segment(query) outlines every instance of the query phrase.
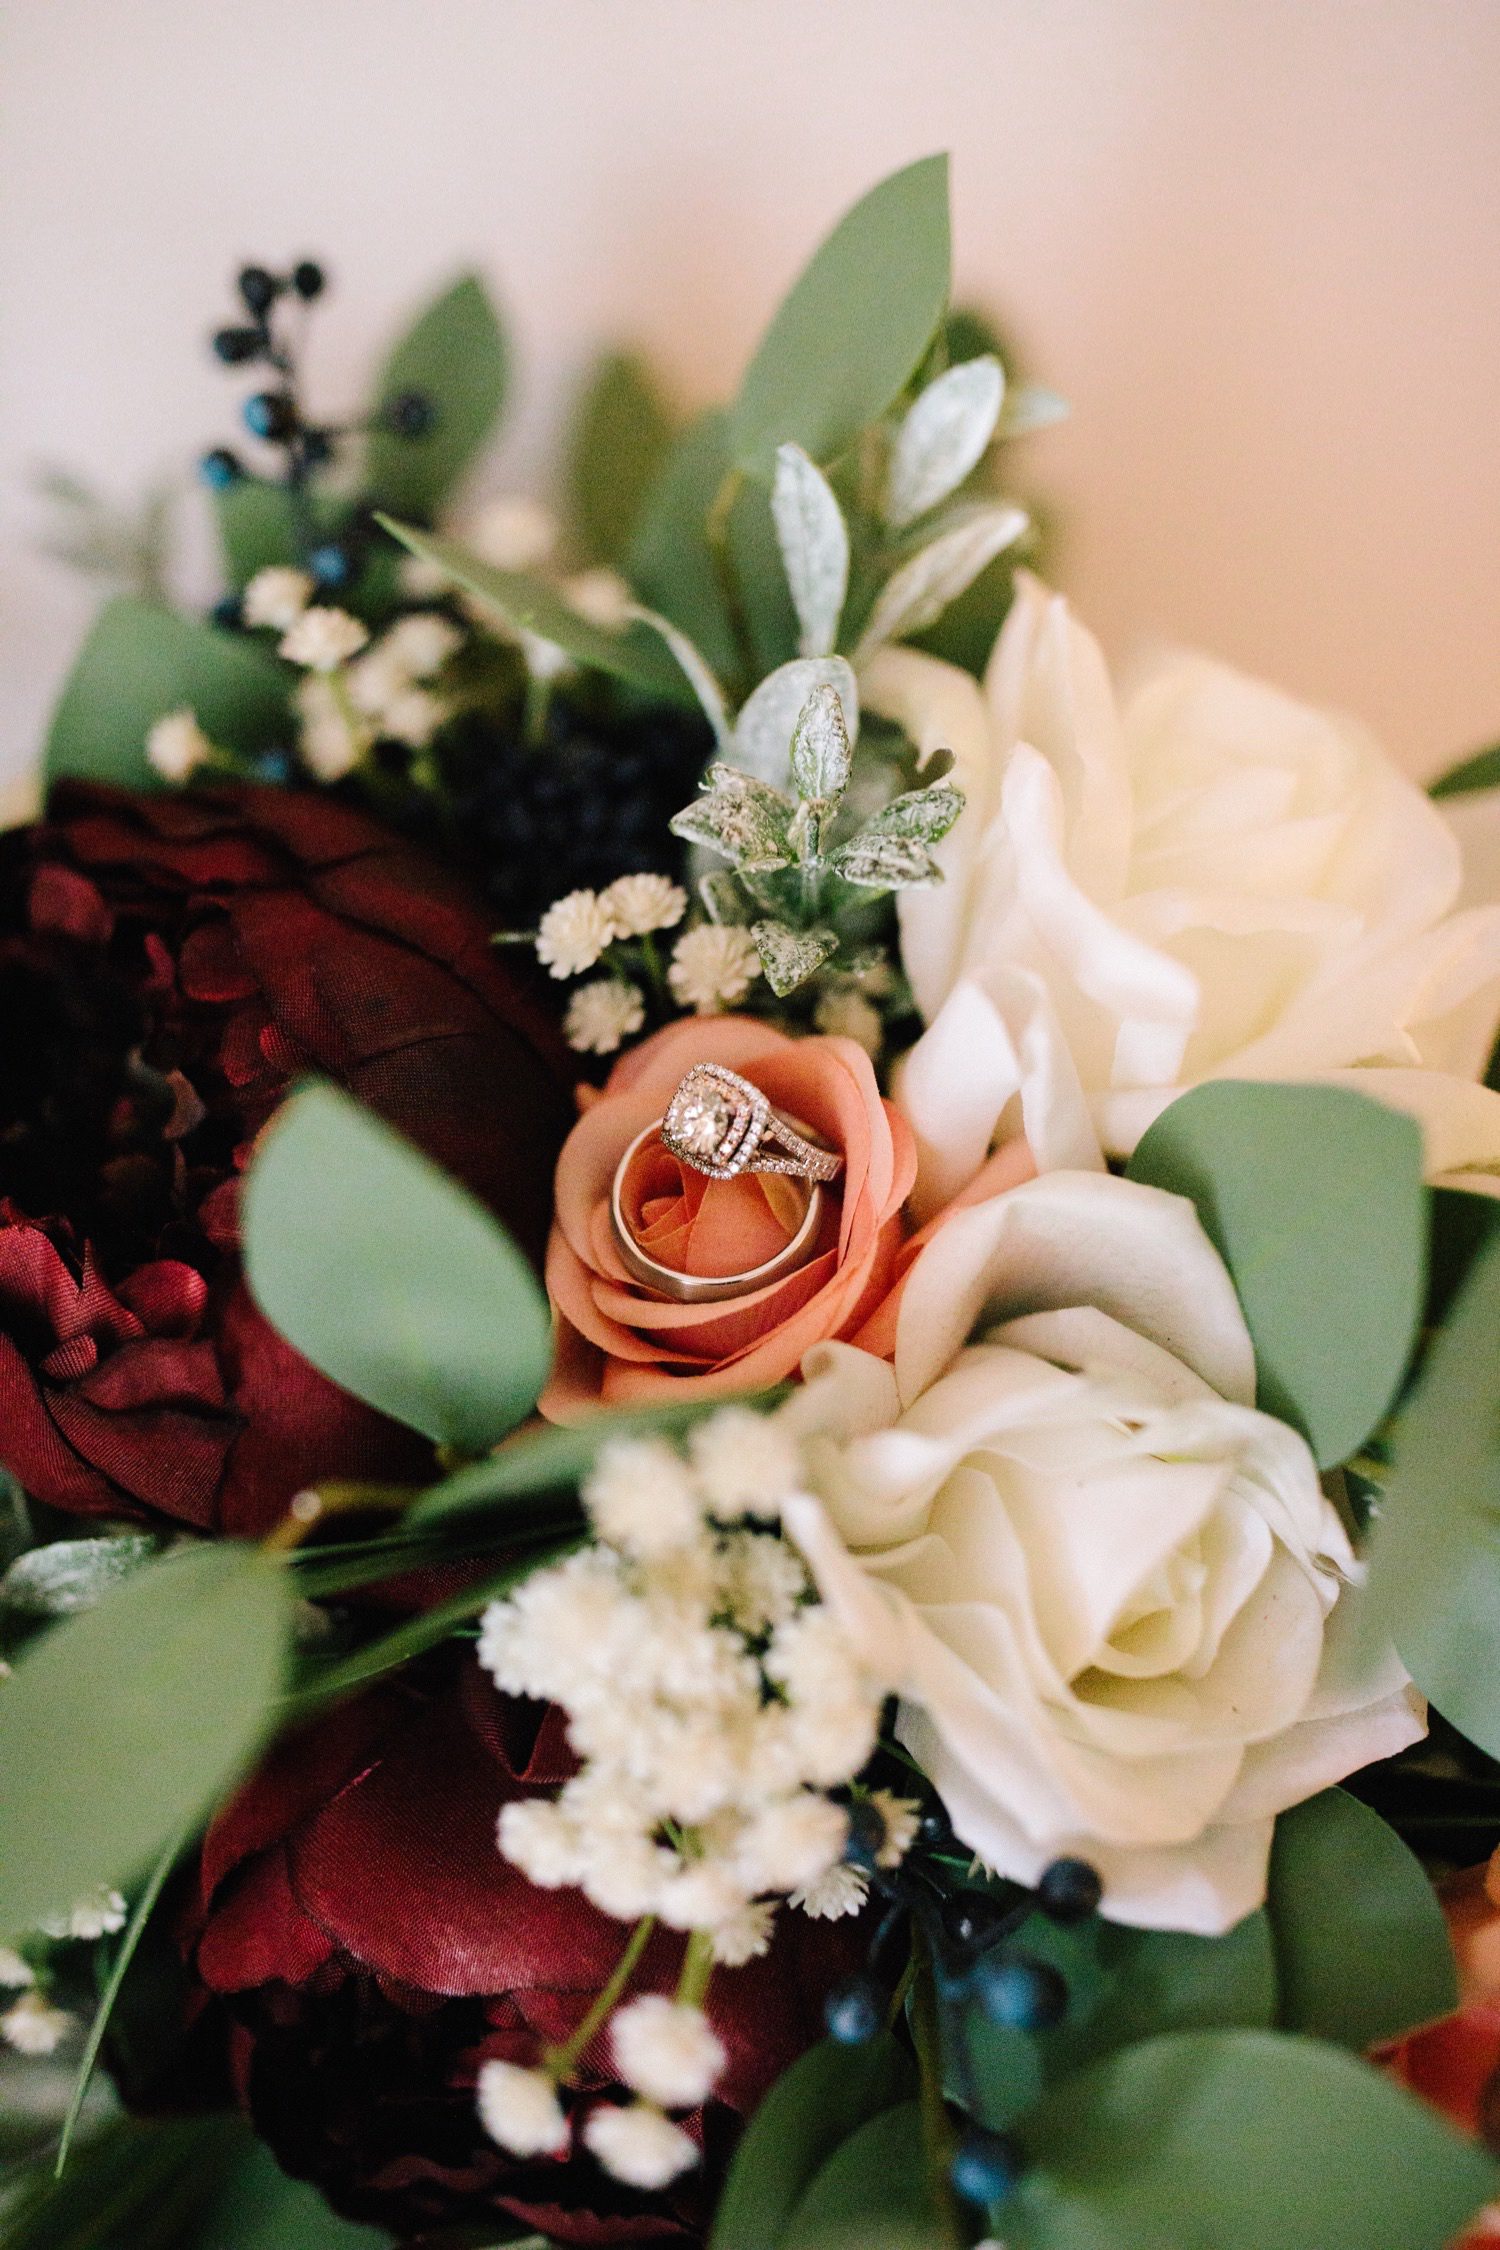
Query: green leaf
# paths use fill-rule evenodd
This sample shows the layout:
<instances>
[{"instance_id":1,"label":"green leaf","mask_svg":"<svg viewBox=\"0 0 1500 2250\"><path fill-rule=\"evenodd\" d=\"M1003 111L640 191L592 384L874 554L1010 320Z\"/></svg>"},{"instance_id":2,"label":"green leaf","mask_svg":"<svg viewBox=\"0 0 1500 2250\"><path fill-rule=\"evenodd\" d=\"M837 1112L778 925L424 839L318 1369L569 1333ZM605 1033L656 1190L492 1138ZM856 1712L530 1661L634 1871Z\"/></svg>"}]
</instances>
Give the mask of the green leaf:
<instances>
[{"instance_id":1,"label":"green leaf","mask_svg":"<svg viewBox=\"0 0 1500 2250\"><path fill-rule=\"evenodd\" d=\"M1256 1352L1260 1405L1305 1432L1321 1467L1346 1460L1382 1419L1398 1389L1414 1346L1425 1293L1426 1232L1420 1131L1412 1120L1350 1091L1324 1087L1218 1081L1199 1086L1178 1100L1145 1134L1129 1164L1130 1177L1190 1198L1234 1279Z\"/></svg>"},{"instance_id":2,"label":"green leaf","mask_svg":"<svg viewBox=\"0 0 1500 2250\"><path fill-rule=\"evenodd\" d=\"M1280 1982L1282 2025L1361 2052L1452 2011L1459 2004L1455 1965L1444 1917L1431 1883L1416 1856L1375 1812L1343 1790L1330 1789L1282 1815L1277 1823L1270 1872L1269 1906Z\"/></svg>"},{"instance_id":3,"label":"green leaf","mask_svg":"<svg viewBox=\"0 0 1500 2250\"><path fill-rule=\"evenodd\" d=\"M836 656L789 660L762 678L739 712L734 727L733 762L772 787L784 789L792 778L791 751L794 735L810 698L821 688L832 688L841 708L847 744L858 737L860 718L857 680L846 659Z\"/></svg>"},{"instance_id":4,"label":"green leaf","mask_svg":"<svg viewBox=\"0 0 1500 2250\"><path fill-rule=\"evenodd\" d=\"M30 1549L15 1560L0 1579L0 1606L23 1615L61 1618L93 1607L104 1595L143 1566L159 1551L162 1541L153 1534L125 1533L119 1535L58 1541Z\"/></svg>"},{"instance_id":5,"label":"green leaf","mask_svg":"<svg viewBox=\"0 0 1500 2250\"><path fill-rule=\"evenodd\" d=\"M154 721L175 709L189 707L212 740L230 748L253 752L288 734L288 673L273 655L248 639L135 597L121 596L102 609L76 659L53 714L45 752L47 781L70 777L154 790L163 786L146 761L146 737Z\"/></svg>"},{"instance_id":6,"label":"green leaf","mask_svg":"<svg viewBox=\"0 0 1500 2250\"><path fill-rule=\"evenodd\" d=\"M616 566L624 562L646 498L658 478L672 441L671 420L647 366L637 354L616 353L605 356L595 368L578 411L567 466L567 488L574 525L584 549L595 559Z\"/></svg>"},{"instance_id":7,"label":"green leaf","mask_svg":"<svg viewBox=\"0 0 1500 2250\"><path fill-rule=\"evenodd\" d=\"M300 566L299 540L292 498L286 486L246 475L214 494L214 502L227 582L239 592L258 571L271 566ZM348 501L310 492L305 498L309 521L316 535L331 534L348 516Z\"/></svg>"},{"instance_id":8,"label":"green leaf","mask_svg":"<svg viewBox=\"0 0 1500 2250\"><path fill-rule=\"evenodd\" d=\"M849 536L840 505L825 476L796 445L778 446L771 502L773 520L788 586L800 627L798 654L804 657L825 656L834 649L848 584L850 560Z\"/></svg>"},{"instance_id":9,"label":"green leaf","mask_svg":"<svg viewBox=\"0 0 1500 2250\"><path fill-rule=\"evenodd\" d=\"M828 682L815 686L798 715L790 743L791 777L802 800L832 807L842 798L849 781L851 766L850 741L842 703L835 686Z\"/></svg>"},{"instance_id":10,"label":"green leaf","mask_svg":"<svg viewBox=\"0 0 1500 2250\"><path fill-rule=\"evenodd\" d=\"M778 998L787 996L809 980L840 949L837 933L824 927L800 931L772 918L754 922L751 931L767 981Z\"/></svg>"},{"instance_id":11,"label":"green leaf","mask_svg":"<svg viewBox=\"0 0 1500 2250\"><path fill-rule=\"evenodd\" d=\"M247 2147L181 2250L389 2250L389 2233L353 2222L335 2214L315 2187L282 2173L268 2147L247 2137Z\"/></svg>"},{"instance_id":12,"label":"green leaf","mask_svg":"<svg viewBox=\"0 0 1500 2250\"><path fill-rule=\"evenodd\" d=\"M773 872L788 865L794 855L787 828L795 809L790 798L736 766L714 764L708 769L700 795L669 822L672 833L713 850L754 872Z\"/></svg>"},{"instance_id":13,"label":"green leaf","mask_svg":"<svg viewBox=\"0 0 1500 2250\"><path fill-rule=\"evenodd\" d=\"M708 513L730 467L725 414L717 412L701 416L677 438L643 504L627 558L626 573L645 603L685 631L717 674L727 677L737 669L738 651L719 591L714 560L705 529Z\"/></svg>"},{"instance_id":14,"label":"green leaf","mask_svg":"<svg viewBox=\"0 0 1500 2250\"><path fill-rule=\"evenodd\" d=\"M1500 743L1472 755L1451 768L1429 786L1429 794L1436 799L1477 792L1500 786Z\"/></svg>"},{"instance_id":15,"label":"green leaf","mask_svg":"<svg viewBox=\"0 0 1500 2250\"><path fill-rule=\"evenodd\" d=\"M1497 1237L1479 1256L1396 1427L1394 1464L1370 1548L1370 1616L1385 1626L1417 1685L1447 1719L1492 1756L1500 1756L1500 1381L1494 1341L1500 1330L1500 1243Z\"/></svg>"},{"instance_id":16,"label":"green leaf","mask_svg":"<svg viewBox=\"0 0 1500 2250\"><path fill-rule=\"evenodd\" d=\"M940 155L921 160L881 182L848 212L815 255L777 312L749 368L730 416L731 451L737 465L769 480L778 444L794 442L817 463L827 464L845 451L864 427L880 418L906 386L928 350L947 307L951 257L948 200L948 159Z\"/></svg>"},{"instance_id":17,"label":"green leaf","mask_svg":"<svg viewBox=\"0 0 1500 2250\"><path fill-rule=\"evenodd\" d=\"M462 277L428 306L391 352L377 386L375 412L406 391L420 392L430 400L436 413L431 431L419 439L403 438L386 429L374 427L367 440L366 481L371 495L392 511L431 517L443 503L483 449L498 420L508 385L508 352L497 314L482 282L473 274Z\"/></svg>"},{"instance_id":18,"label":"green leaf","mask_svg":"<svg viewBox=\"0 0 1500 2250\"><path fill-rule=\"evenodd\" d=\"M901 423L892 451L888 475L886 518L894 528L907 526L955 492L972 474L992 440L1004 396L1005 378L999 358L987 353L952 366L922 391Z\"/></svg>"},{"instance_id":19,"label":"green leaf","mask_svg":"<svg viewBox=\"0 0 1500 2250\"><path fill-rule=\"evenodd\" d=\"M862 2124L910 2098L916 2074L908 2054L888 2032L863 2045L850 2048L825 2039L786 2069L754 2112L737 2149L717 2210L709 2250L780 2250L791 2215L816 2174Z\"/></svg>"},{"instance_id":20,"label":"green leaf","mask_svg":"<svg viewBox=\"0 0 1500 2250\"><path fill-rule=\"evenodd\" d=\"M168 1838L208 1811L241 1773L265 1732L280 1694L290 1639L291 1600L286 1572L250 1548L226 1543L194 1547L149 1564L91 1609L51 1630L26 1653L0 1695L0 1797L5 1804L6 1840L0 1859L0 1930L12 1938L62 1911L97 1885L128 1882Z\"/></svg>"},{"instance_id":21,"label":"green leaf","mask_svg":"<svg viewBox=\"0 0 1500 2250\"><path fill-rule=\"evenodd\" d=\"M1028 2112L1043 2092L1105 2056L1163 2032L1226 2028L1270 2028L1277 2019L1277 1985L1270 1924L1261 1910L1219 1938L1141 1929L1096 1920L1068 1929L1033 1915L1017 1941L1019 1950L1060 1970L1068 1985L1067 2014L1058 2026L1036 2034L991 2024L971 2005L966 2020L979 2095L978 2116L989 2127L1007 2130ZM962 2083L955 2075L949 2091L961 2099Z\"/></svg>"},{"instance_id":22,"label":"green leaf","mask_svg":"<svg viewBox=\"0 0 1500 2250\"><path fill-rule=\"evenodd\" d=\"M582 668L604 672L657 697L696 707L696 696L684 672L655 633L639 621L617 634L584 618L543 578L486 564L454 542L431 535L382 515L378 521L413 553L431 562L459 585L497 608L513 631L535 633L563 648Z\"/></svg>"},{"instance_id":23,"label":"green leaf","mask_svg":"<svg viewBox=\"0 0 1500 2250\"><path fill-rule=\"evenodd\" d=\"M917 837L864 832L833 852L828 863L847 882L859 888L878 892L931 886L942 880L941 870L924 844Z\"/></svg>"},{"instance_id":24,"label":"green leaf","mask_svg":"<svg viewBox=\"0 0 1500 2250\"><path fill-rule=\"evenodd\" d=\"M920 2105L914 2100L885 2109L856 2129L821 2167L796 2204L780 2238L778 2250L872 2250L945 2250L950 2237L934 2206L930 2188Z\"/></svg>"},{"instance_id":25,"label":"green leaf","mask_svg":"<svg viewBox=\"0 0 1500 2250\"><path fill-rule=\"evenodd\" d=\"M551 1346L548 1305L530 1266L504 1230L473 1196L357 1103L329 1086L314 1086L285 1103L262 1142L245 1182L243 1227L248 1280L262 1311L304 1357L353 1394L441 1443L482 1454L531 1410L549 1369Z\"/></svg>"},{"instance_id":26,"label":"green leaf","mask_svg":"<svg viewBox=\"0 0 1500 2250\"><path fill-rule=\"evenodd\" d=\"M962 811L965 801L963 793L950 782L940 781L925 787L908 791L893 799L867 823L861 833L865 838L912 838L929 845L939 842L953 827Z\"/></svg>"},{"instance_id":27,"label":"green leaf","mask_svg":"<svg viewBox=\"0 0 1500 2250\"><path fill-rule=\"evenodd\" d=\"M1337 2048L1270 2032L1232 2031L1167 2035L1130 2048L1060 2086L1027 2123L1022 2138L1034 2168L996 2214L1009 2250L1230 2250L1444 2250L1496 2188L1496 2165L1433 2111L1374 2069Z\"/></svg>"},{"instance_id":28,"label":"green leaf","mask_svg":"<svg viewBox=\"0 0 1500 2250\"><path fill-rule=\"evenodd\" d=\"M930 628L988 565L1026 532L1030 521L1023 510L1009 505L980 503L955 512L959 520L941 523L932 540L896 568L874 601L854 658L857 666L886 643Z\"/></svg>"}]
</instances>

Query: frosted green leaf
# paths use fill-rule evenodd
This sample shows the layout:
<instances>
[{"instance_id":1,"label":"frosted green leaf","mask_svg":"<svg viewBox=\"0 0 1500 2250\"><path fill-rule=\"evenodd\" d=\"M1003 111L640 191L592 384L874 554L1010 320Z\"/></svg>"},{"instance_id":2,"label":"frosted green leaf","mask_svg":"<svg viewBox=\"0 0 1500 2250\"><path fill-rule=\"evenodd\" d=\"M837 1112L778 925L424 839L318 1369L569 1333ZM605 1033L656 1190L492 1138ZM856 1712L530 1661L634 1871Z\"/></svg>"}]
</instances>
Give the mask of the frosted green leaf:
<instances>
[{"instance_id":1,"label":"frosted green leaf","mask_svg":"<svg viewBox=\"0 0 1500 2250\"><path fill-rule=\"evenodd\" d=\"M848 784L851 765L850 742L839 697L833 685L825 684L815 688L799 714L792 737L790 759L793 781L802 799L828 806L837 804Z\"/></svg>"},{"instance_id":2,"label":"frosted green leaf","mask_svg":"<svg viewBox=\"0 0 1500 2250\"><path fill-rule=\"evenodd\" d=\"M861 888L880 891L930 886L942 880L941 871L924 844L915 837L892 835L872 835L867 831L832 853L829 864L846 881Z\"/></svg>"},{"instance_id":3,"label":"frosted green leaf","mask_svg":"<svg viewBox=\"0 0 1500 2250\"><path fill-rule=\"evenodd\" d=\"M1025 385L1009 394L1003 406L995 434L1000 441L1008 441L1054 425L1068 417L1071 410L1067 399L1039 385Z\"/></svg>"},{"instance_id":4,"label":"frosted green leaf","mask_svg":"<svg viewBox=\"0 0 1500 2250\"><path fill-rule=\"evenodd\" d=\"M891 454L885 516L893 527L904 527L939 504L963 483L982 457L994 433L1004 397L1005 377L999 358L988 353L950 368L921 393L902 422Z\"/></svg>"},{"instance_id":5,"label":"frosted green leaf","mask_svg":"<svg viewBox=\"0 0 1500 2250\"><path fill-rule=\"evenodd\" d=\"M715 869L702 874L698 882L698 893L710 920L717 925L747 927L754 918L754 908L737 876L731 870Z\"/></svg>"},{"instance_id":6,"label":"frosted green leaf","mask_svg":"<svg viewBox=\"0 0 1500 2250\"><path fill-rule=\"evenodd\" d=\"M154 1534L128 1533L120 1535L58 1541L29 1550L14 1561L0 1580L0 1606L25 1615L62 1617L89 1609L113 1587L138 1570L158 1552L161 1542Z\"/></svg>"},{"instance_id":7,"label":"frosted green leaf","mask_svg":"<svg viewBox=\"0 0 1500 2250\"><path fill-rule=\"evenodd\" d=\"M777 668L760 683L738 714L731 754L736 764L778 790L786 788L791 776L790 752L793 734L807 701L816 689L826 684L835 690L842 706L847 737L851 745L859 736L859 697L854 673L848 661L836 655L793 660Z\"/></svg>"},{"instance_id":8,"label":"frosted green leaf","mask_svg":"<svg viewBox=\"0 0 1500 2250\"><path fill-rule=\"evenodd\" d=\"M771 503L778 543L800 629L799 652L804 657L826 656L834 647L847 589L850 557L848 532L839 503L827 479L800 447L785 443L778 448Z\"/></svg>"},{"instance_id":9,"label":"frosted green leaf","mask_svg":"<svg viewBox=\"0 0 1500 2250\"><path fill-rule=\"evenodd\" d=\"M717 763L709 768L700 797L670 820L672 833L718 852L743 867L765 874L787 866L794 856L787 833L795 808L790 799L738 768Z\"/></svg>"},{"instance_id":10,"label":"frosted green leaf","mask_svg":"<svg viewBox=\"0 0 1500 2250\"><path fill-rule=\"evenodd\" d=\"M862 832L862 837L889 837L914 838L927 845L938 843L952 828L963 810L965 799L962 791L944 780L922 789L909 791L894 799L869 821Z\"/></svg>"},{"instance_id":11,"label":"frosted green leaf","mask_svg":"<svg viewBox=\"0 0 1500 2250\"><path fill-rule=\"evenodd\" d=\"M1021 536L1029 524L1025 512L1016 507L1001 504L974 508L894 571L877 598L854 658L857 665L886 643L921 631L932 625L992 559Z\"/></svg>"},{"instance_id":12,"label":"frosted green leaf","mask_svg":"<svg viewBox=\"0 0 1500 2250\"><path fill-rule=\"evenodd\" d=\"M777 997L785 997L805 983L838 951L839 939L833 931L826 929L798 931L779 921L763 920L755 923L751 933L758 950L765 975Z\"/></svg>"}]
</instances>

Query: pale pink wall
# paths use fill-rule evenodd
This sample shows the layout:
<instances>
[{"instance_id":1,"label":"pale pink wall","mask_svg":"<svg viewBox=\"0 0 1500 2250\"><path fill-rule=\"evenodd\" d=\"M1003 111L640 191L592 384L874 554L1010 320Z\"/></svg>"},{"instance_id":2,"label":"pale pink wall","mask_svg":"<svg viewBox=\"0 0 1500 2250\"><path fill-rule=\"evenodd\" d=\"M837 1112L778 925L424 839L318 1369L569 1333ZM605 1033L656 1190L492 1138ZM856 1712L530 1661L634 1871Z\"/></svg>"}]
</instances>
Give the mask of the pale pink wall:
<instances>
[{"instance_id":1,"label":"pale pink wall","mask_svg":"<svg viewBox=\"0 0 1500 2250\"><path fill-rule=\"evenodd\" d=\"M1075 402L1071 425L1035 442L1031 466L1066 508L1066 580L1114 649L1147 632L1194 639L1368 717L1419 771L1500 730L1500 0L11 0L0 32L0 774L22 765L85 605L63 577L28 554L24 471L42 458L76 463L122 492L226 430L230 387L199 349L238 258L323 251L343 284L322 326L321 375L341 399L400 310L459 260L479 259L505 297L524 358L521 406L491 482L541 475L560 392L593 341L629 330L694 398L728 387L782 285L838 209L887 167L938 146L954 151L960 270L968 290L1005 305L1041 372Z\"/></svg>"}]
</instances>

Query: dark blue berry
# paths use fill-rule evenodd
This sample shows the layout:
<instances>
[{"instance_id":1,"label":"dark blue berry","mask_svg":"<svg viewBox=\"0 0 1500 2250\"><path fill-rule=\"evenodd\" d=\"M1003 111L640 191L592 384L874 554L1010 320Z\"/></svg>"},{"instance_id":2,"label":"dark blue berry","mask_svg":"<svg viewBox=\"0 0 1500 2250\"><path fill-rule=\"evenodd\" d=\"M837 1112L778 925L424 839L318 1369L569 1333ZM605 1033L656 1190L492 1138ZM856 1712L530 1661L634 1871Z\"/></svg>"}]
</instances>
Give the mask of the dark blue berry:
<instances>
[{"instance_id":1,"label":"dark blue berry","mask_svg":"<svg viewBox=\"0 0 1500 2250\"><path fill-rule=\"evenodd\" d=\"M1007 2134L972 2128L963 2138L951 2162L950 2177L957 2193L970 2203L986 2208L1005 2199L1014 2189L1024 2168L1017 2143Z\"/></svg>"},{"instance_id":2,"label":"dark blue berry","mask_svg":"<svg viewBox=\"0 0 1500 2250\"><path fill-rule=\"evenodd\" d=\"M284 786L290 781L293 769L291 757L285 749L273 748L260 753L255 765L256 778L267 785Z\"/></svg>"},{"instance_id":3,"label":"dark blue berry","mask_svg":"<svg viewBox=\"0 0 1500 2250\"><path fill-rule=\"evenodd\" d=\"M296 294L305 301L310 301L321 295L326 283L326 276L321 265L311 260L302 260L297 263L292 272L291 283Z\"/></svg>"},{"instance_id":4,"label":"dark blue berry","mask_svg":"<svg viewBox=\"0 0 1500 2250\"><path fill-rule=\"evenodd\" d=\"M347 585L354 572L353 559L346 548L336 542L326 542L314 549L308 558L308 568L317 584L326 589L335 589Z\"/></svg>"},{"instance_id":5,"label":"dark blue berry","mask_svg":"<svg viewBox=\"0 0 1500 2250\"><path fill-rule=\"evenodd\" d=\"M256 394L246 401L242 411L244 423L254 436L271 441L283 440L295 429L297 422L296 406L288 393L268 391Z\"/></svg>"},{"instance_id":6,"label":"dark blue berry","mask_svg":"<svg viewBox=\"0 0 1500 2250\"><path fill-rule=\"evenodd\" d=\"M952 1840L953 1832L950 1818L940 1801L933 1800L925 1806L919 1818L916 1841L919 1847L930 1850L941 1849Z\"/></svg>"},{"instance_id":7,"label":"dark blue berry","mask_svg":"<svg viewBox=\"0 0 1500 2250\"><path fill-rule=\"evenodd\" d=\"M971 1972L970 1988L982 2012L991 2023L1003 2027L1033 2032L1059 2024L1066 2012L1069 1991L1065 1979L1052 1965L1021 1955L998 1955L978 1961Z\"/></svg>"},{"instance_id":8,"label":"dark blue berry","mask_svg":"<svg viewBox=\"0 0 1500 2250\"><path fill-rule=\"evenodd\" d=\"M224 630L237 630L242 622L241 602L237 595L230 594L223 597L213 606L210 615L212 623Z\"/></svg>"},{"instance_id":9,"label":"dark blue berry","mask_svg":"<svg viewBox=\"0 0 1500 2250\"><path fill-rule=\"evenodd\" d=\"M1041 1911L1054 1921L1064 1924L1076 1923L1087 1919L1098 1910L1102 1894L1102 1885L1097 1871L1086 1862L1075 1858L1060 1858L1045 1868L1038 1883L1036 1894Z\"/></svg>"},{"instance_id":10,"label":"dark blue berry","mask_svg":"<svg viewBox=\"0 0 1500 2250\"><path fill-rule=\"evenodd\" d=\"M827 1996L824 2006L825 2026L830 2037L839 2044L858 2045L871 2040L881 2028L885 2011L885 1999L879 1987L869 1977L855 1976L836 1986Z\"/></svg>"},{"instance_id":11,"label":"dark blue berry","mask_svg":"<svg viewBox=\"0 0 1500 2250\"><path fill-rule=\"evenodd\" d=\"M255 359L263 349L264 340L260 331L254 328L230 326L221 329L213 336L213 349L220 361L230 365L241 364Z\"/></svg>"},{"instance_id":12,"label":"dark blue berry","mask_svg":"<svg viewBox=\"0 0 1500 2250\"><path fill-rule=\"evenodd\" d=\"M223 490L238 481L244 473L238 457L229 449L221 447L204 454L200 462L200 474L204 483L214 490Z\"/></svg>"},{"instance_id":13,"label":"dark blue berry","mask_svg":"<svg viewBox=\"0 0 1500 2250\"><path fill-rule=\"evenodd\" d=\"M398 436L413 440L422 438L430 432L436 420L436 412L433 402L426 394L418 391L407 391L385 402L381 410L381 418L388 429Z\"/></svg>"},{"instance_id":14,"label":"dark blue berry","mask_svg":"<svg viewBox=\"0 0 1500 2250\"><path fill-rule=\"evenodd\" d=\"M267 312L284 286L263 267L252 265L243 268L238 277L238 288L242 299L251 313L259 317Z\"/></svg>"}]
</instances>

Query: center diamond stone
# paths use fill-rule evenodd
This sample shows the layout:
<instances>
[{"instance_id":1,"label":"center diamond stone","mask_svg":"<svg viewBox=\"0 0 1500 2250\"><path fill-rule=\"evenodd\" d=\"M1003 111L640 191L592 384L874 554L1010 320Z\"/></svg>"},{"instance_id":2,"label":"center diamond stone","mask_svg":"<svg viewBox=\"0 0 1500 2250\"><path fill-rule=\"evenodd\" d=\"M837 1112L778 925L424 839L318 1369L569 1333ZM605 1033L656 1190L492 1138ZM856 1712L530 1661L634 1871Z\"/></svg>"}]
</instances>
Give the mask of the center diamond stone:
<instances>
[{"instance_id":1,"label":"center diamond stone","mask_svg":"<svg viewBox=\"0 0 1500 2250\"><path fill-rule=\"evenodd\" d=\"M714 1159L729 1130L735 1113L728 1100L720 1093L704 1088L692 1090L678 1107L672 1121L674 1134L689 1154L704 1160Z\"/></svg>"}]
</instances>

